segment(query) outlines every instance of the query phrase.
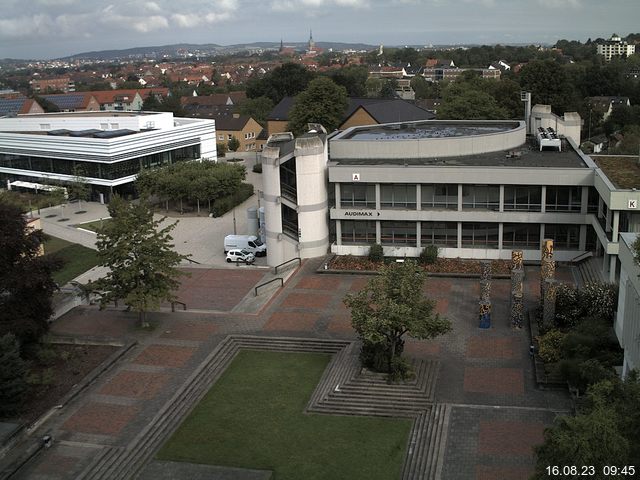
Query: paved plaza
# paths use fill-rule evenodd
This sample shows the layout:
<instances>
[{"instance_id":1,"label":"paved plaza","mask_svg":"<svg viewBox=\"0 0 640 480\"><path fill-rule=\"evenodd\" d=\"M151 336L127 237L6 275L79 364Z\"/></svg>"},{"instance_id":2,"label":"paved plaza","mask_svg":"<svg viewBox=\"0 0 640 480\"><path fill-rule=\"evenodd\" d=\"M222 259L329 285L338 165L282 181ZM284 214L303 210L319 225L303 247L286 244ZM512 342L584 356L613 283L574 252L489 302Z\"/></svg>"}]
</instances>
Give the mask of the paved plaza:
<instances>
[{"instance_id":1,"label":"paved plaza","mask_svg":"<svg viewBox=\"0 0 640 480\"><path fill-rule=\"evenodd\" d=\"M253 287L269 274L260 268L194 269L179 294L188 303L190 310L172 312L166 308L149 316L154 327L150 332L137 329L135 315L114 307L103 311L94 306L80 306L52 324L52 335L110 341L137 341L136 345L73 401L52 416L37 432L50 432L55 440L52 447L42 452L20 472L19 479L73 479L106 447L124 448L132 442L213 350L230 334L346 340L355 339L347 310L341 301L346 294L362 288L370 276L315 273L323 259L305 261L298 270L291 272L283 289L265 293L261 305L249 314L241 307L254 298ZM425 293L436 301L438 312L452 320L453 332L429 342L408 339L405 351L412 359L439 360L440 367L435 387L435 403L448 405L451 413L444 433L446 441L440 479L524 479L532 472L534 462L531 447L541 442L544 427L552 422L556 414L571 409L565 393L538 390L535 385L532 362L528 354L529 336L527 329L512 330L507 319L509 280L494 280L492 289L493 323L491 329L479 329L477 317L478 279L430 277L426 282ZM538 269L527 266L526 299L529 306L537 301ZM570 280L570 274L561 270L558 276Z\"/></svg>"}]
</instances>

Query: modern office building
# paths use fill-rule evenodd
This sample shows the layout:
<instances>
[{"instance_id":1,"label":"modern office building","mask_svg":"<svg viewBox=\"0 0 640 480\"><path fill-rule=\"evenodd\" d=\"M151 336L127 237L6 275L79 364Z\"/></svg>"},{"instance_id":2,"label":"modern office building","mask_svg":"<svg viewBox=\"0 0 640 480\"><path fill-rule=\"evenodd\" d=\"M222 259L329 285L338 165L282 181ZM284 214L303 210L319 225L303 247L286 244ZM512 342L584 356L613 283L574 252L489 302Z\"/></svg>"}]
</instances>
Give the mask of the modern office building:
<instances>
[{"instance_id":1,"label":"modern office building","mask_svg":"<svg viewBox=\"0 0 640 480\"><path fill-rule=\"evenodd\" d=\"M619 258L621 265L619 284L618 304L614 328L620 345L624 350L624 358L622 372L623 379L631 370L640 368L640 266L635 252L632 246L639 236L635 233L621 233L620 238Z\"/></svg>"},{"instance_id":2,"label":"modern office building","mask_svg":"<svg viewBox=\"0 0 640 480\"><path fill-rule=\"evenodd\" d=\"M215 121L199 119L174 118L172 113L160 112L71 112L61 113L26 115L10 118L0 118L0 180L4 186L14 181L23 181L44 184L61 184L72 181L80 174L91 186L94 198L108 199L113 192L124 194L133 193L133 183L140 169L190 160L216 160L216 142Z\"/></svg>"},{"instance_id":3,"label":"modern office building","mask_svg":"<svg viewBox=\"0 0 640 480\"><path fill-rule=\"evenodd\" d=\"M526 260L539 260L541 240L549 237L555 241L555 259L566 262L588 251L601 257L604 276L614 282L619 271L617 260L619 232L640 230L640 217L637 212L640 190L610 180L612 166L597 163L577 148L580 138L580 116L572 113L557 118L548 107L537 105L531 111L528 121L424 121L353 127L328 138L328 156L324 167L320 152L327 148L323 135L312 133L298 139L270 140L263 156L263 172L270 165L273 173L263 176L266 199L279 208L265 209L267 229L274 243L289 243L282 256L271 258L270 263L284 261L306 250L309 241L319 250L328 241L331 253L365 255L372 243L381 243L387 256L416 257L426 245L438 245L441 256L483 259L509 259L513 249L523 249ZM314 221L301 229L301 218L315 211ZM310 150L308 136L318 139ZM328 215L324 217L324 202L328 202ZM275 246L268 245L270 256ZM305 168L304 180L300 171Z\"/></svg>"}]
</instances>

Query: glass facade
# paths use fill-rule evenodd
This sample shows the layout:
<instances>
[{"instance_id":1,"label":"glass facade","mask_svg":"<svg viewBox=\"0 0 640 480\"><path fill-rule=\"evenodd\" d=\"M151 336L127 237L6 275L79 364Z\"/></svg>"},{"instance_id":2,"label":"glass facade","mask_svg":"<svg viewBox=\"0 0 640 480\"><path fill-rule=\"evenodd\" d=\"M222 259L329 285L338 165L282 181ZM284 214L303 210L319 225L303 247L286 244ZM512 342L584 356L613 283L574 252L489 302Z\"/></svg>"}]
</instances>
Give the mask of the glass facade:
<instances>
[{"instance_id":1,"label":"glass facade","mask_svg":"<svg viewBox=\"0 0 640 480\"><path fill-rule=\"evenodd\" d=\"M409 209L416 210L416 198L417 184L381 184L381 208L386 208Z\"/></svg>"},{"instance_id":2,"label":"glass facade","mask_svg":"<svg viewBox=\"0 0 640 480\"><path fill-rule=\"evenodd\" d=\"M457 241L458 233L457 222L421 222L421 244L423 247L429 245L434 245L442 247L457 247Z\"/></svg>"},{"instance_id":3,"label":"glass facade","mask_svg":"<svg viewBox=\"0 0 640 480\"><path fill-rule=\"evenodd\" d=\"M462 248L486 248L497 249L499 242L499 223L468 223L466 222L462 224Z\"/></svg>"},{"instance_id":4,"label":"glass facade","mask_svg":"<svg viewBox=\"0 0 640 480\"><path fill-rule=\"evenodd\" d=\"M297 203L297 188L296 165L296 161L294 157L291 160L287 161L280 165L280 174L281 190L282 196L291 200Z\"/></svg>"},{"instance_id":5,"label":"glass facade","mask_svg":"<svg viewBox=\"0 0 640 480\"><path fill-rule=\"evenodd\" d=\"M476 209L498 211L500 204L500 187L497 185L463 185L463 191L462 206L463 210L472 210Z\"/></svg>"},{"instance_id":6,"label":"glass facade","mask_svg":"<svg viewBox=\"0 0 640 480\"><path fill-rule=\"evenodd\" d=\"M364 221L342 220L341 223L341 238L343 244L350 244L359 245L376 243L376 221Z\"/></svg>"},{"instance_id":7,"label":"glass facade","mask_svg":"<svg viewBox=\"0 0 640 480\"><path fill-rule=\"evenodd\" d=\"M444 209L457 210L458 206L458 184L434 184L432 185L421 185L421 208L425 210L430 209Z\"/></svg>"},{"instance_id":8,"label":"glass facade","mask_svg":"<svg viewBox=\"0 0 640 480\"><path fill-rule=\"evenodd\" d=\"M415 222L403 221L381 221L381 244L386 245L417 246L417 242L416 233L417 227Z\"/></svg>"},{"instance_id":9,"label":"glass facade","mask_svg":"<svg viewBox=\"0 0 640 480\"><path fill-rule=\"evenodd\" d=\"M375 184L368 184L340 184L340 204L342 208L355 207L376 209L376 201Z\"/></svg>"},{"instance_id":10,"label":"glass facade","mask_svg":"<svg viewBox=\"0 0 640 480\"><path fill-rule=\"evenodd\" d=\"M107 163L72 160L35 156L22 156L11 154L0 154L0 167L55 174L73 175L80 171L84 177L110 180L114 180L136 174L143 168L147 168L175 163L181 161L200 159L200 145L195 145L154 154L147 155L118 162Z\"/></svg>"},{"instance_id":11,"label":"glass facade","mask_svg":"<svg viewBox=\"0 0 640 480\"><path fill-rule=\"evenodd\" d=\"M581 208L581 199L582 187L578 186L547 186L546 191L546 205L545 210L549 212L555 211L558 212L580 212Z\"/></svg>"},{"instance_id":12,"label":"glass facade","mask_svg":"<svg viewBox=\"0 0 640 480\"><path fill-rule=\"evenodd\" d=\"M503 226L503 248L508 249L513 248L538 249L540 245L540 224L506 223Z\"/></svg>"},{"instance_id":13,"label":"glass facade","mask_svg":"<svg viewBox=\"0 0 640 480\"><path fill-rule=\"evenodd\" d=\"M541 208L542 188L539 186L504 186L504 211L533 211L540 212Z\"/></svg>"},{"instance_id":14,"label":"glass facade","mask_svg":"<svg viewBox=\"0 0 640 480\"><path fill-rule=\"evenodd\" d=\"M579 246L579 239L580 225L552 224L545 224L545 238L549 238L554 240L554 249L560 249L577 250Z\"/></svg>"}]
</instances>

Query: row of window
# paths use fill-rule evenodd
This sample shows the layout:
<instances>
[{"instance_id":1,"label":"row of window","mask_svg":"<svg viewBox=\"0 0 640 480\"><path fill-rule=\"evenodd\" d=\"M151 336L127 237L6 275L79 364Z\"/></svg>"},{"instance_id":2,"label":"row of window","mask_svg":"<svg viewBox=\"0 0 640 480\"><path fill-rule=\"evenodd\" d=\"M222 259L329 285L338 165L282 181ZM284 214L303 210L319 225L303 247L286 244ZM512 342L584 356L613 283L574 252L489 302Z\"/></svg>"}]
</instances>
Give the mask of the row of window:
<instances>
[{"instance_id":1,"label":"row of window","mask_svg":"<svg viewBox=\"0 0 640 480\"><path fill-rule=\"evenodd\" d=\"M483 223L461 222L461 243L463 248L490 248L497 249L499 245L499 223ZM516 248L537 249L540 245L541 224L503 223L502 248ZM422 246L431 245L454 248L458 247L458 222L420 222L420 240ZM417 246L417 228L415 222L399 221L380 221L381 244L388 246ZM341 220L341 244L364 245L376 243L376 221L361 221ZM555 248L575 250L579 248L580 225L545 224L544 237L553 239ZM595 244L595 236L591 243Z\"/></svg>"},{"instance_id":2,"label":"row of window","mask_svg":"<svg viewBox=\"0 0 640 480\"><path fill-rule=\"evenodd\" d=\"M405 184L380 184L380 208L391 208L415 210L417 206L417 187L421 188L421 209L441 209L458 210L458 184L429 184L425 185ZM504 185L504 211L523 211L540 212L542 208L542 186L516 186ZM462 185L462 209L469 210L477 209L498 211L500 207L500 185ZM581 212L582 186L546 186L545 211ZM340 184L340 208L376 208L376 188L374 184ZM591 186L588 201L588 212L597 212L598 204L598 194Z\"/></svg>"},{"instance_id":3,"label":"row of window","mask_svg":"<svg viewBox=\"0 0 640 480\"><path fill-rule=\"evenodd\" d=\"M0 154L0 167L34 171L46 173L69 175L79 175L83 177L112 180L136 174L142 169L172 164L180 161L200 159L200 145L193 146L180 148L164 152L153 154L113 163L106 163L79 161L44 157L26 156L10 154Z\"/></svg>"}]
</instances>

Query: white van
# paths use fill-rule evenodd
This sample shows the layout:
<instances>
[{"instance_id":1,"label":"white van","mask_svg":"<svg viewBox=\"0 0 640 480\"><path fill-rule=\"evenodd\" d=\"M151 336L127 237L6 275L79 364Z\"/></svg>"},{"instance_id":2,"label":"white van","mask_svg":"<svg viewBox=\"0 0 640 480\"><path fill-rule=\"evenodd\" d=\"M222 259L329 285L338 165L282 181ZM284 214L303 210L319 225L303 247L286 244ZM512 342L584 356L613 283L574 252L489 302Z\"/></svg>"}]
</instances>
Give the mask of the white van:
<instances>
[{"instance_id":1,"label":"white van","mask_svg":"<svg viewBox=\"0 0 640 480\"><path fill-rule=\"evenodd\" d=\"M258 237L250 235L227 235L224 239L224 250L225 254L232 249L245 249L257 256L266 256L266 245L260 241Z\"/></svg>"}]
</instances>

